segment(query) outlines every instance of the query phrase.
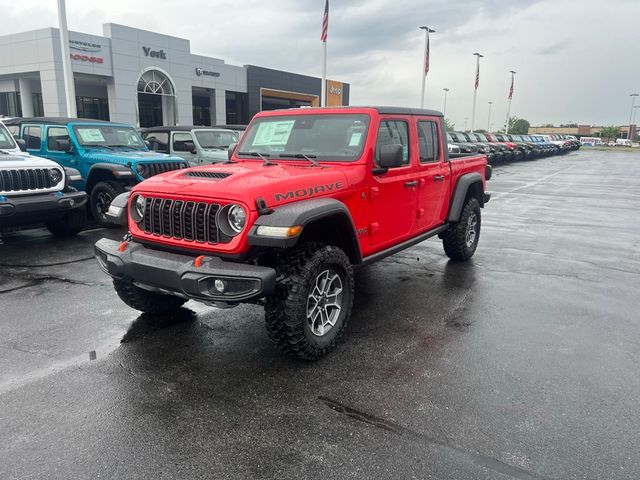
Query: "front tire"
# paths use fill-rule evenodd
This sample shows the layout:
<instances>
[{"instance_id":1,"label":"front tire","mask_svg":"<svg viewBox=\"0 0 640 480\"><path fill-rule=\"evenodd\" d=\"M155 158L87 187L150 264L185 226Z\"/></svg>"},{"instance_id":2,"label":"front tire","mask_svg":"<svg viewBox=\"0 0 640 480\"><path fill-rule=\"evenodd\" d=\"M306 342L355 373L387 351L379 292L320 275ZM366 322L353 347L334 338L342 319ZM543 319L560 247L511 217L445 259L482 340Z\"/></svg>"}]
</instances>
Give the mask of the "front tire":
<instances>
[{"instance_id":1,"label":"front tire","mask_svg":"<svg viewBox=\"0 0 640 480\"><path fill-rule=\"evenodd\" d=\"M119 226L108 219L106 214L113 199L123 191L123 186L116 182L99 182L93 188L90 195L90 208L92 215L96 221L101 227L114 228Z\"/></svg>"},{"instance_id":2,"label":"front tire","mask_svg":"<svg viewBox=\"0 0 640 480\"><path fill-rule=\"evenodd\" d=\"M82 206L71 211L64 215L61 219L51 222L45 224L47 228L54 236L61 237L69 237L74 236L80 232L84 226L86 221L86 210L84 206Z\"/></svg>"},{"instance_id":3,"label":"front tire","mask_svg":"<svg viewBox=\"0 0 640 480\"><path fill-rule=\"evenodd\" d=\"M306 243L285 252L279 263L276 292L266 300L265 317L268 334L279 349L290 356L307 360L318 360L330 352L342 338L352 309L354 294L353 270L348 257L342 250L334 246Z\"/></svg>"},{"instance_id":4,"label":"front tire","mask_svg":"<svg viewBox=\"0 0 640 480\"><path fill-rule=\"evenodd\" d=\"M120 280L114 279L113 282L116 292L121 300L131 308L150 314L158 314L176 310L182 306L188 300L174 296L161 294L149 291L136 286L132 283Z\"/></svg>"},{"instance_id":5,"label":"front tire","mask_svg":"<svg viewBox=\"0 0 640 480\"><path fill-rule=\"evenodd\" d=\"M460 261L465 261L471 258L475 252L479 241L481 222L481 211L478 199L474 197L469 197L465 203L458 222L453 225L442 235L443 245L446 255L453 260Z\"/></svg>"}]
</instances>

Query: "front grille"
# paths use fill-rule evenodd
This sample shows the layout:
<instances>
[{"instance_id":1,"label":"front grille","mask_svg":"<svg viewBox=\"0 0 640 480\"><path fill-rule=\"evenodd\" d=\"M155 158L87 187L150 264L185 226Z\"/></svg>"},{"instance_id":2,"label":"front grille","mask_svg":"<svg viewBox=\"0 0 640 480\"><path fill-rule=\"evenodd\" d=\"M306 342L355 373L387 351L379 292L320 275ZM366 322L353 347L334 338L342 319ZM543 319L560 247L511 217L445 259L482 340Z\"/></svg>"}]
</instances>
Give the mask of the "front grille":
<instances>
[{"instance_id":1,"label":"front grille","mask_svg":"<svg viewBox=\"0 0 640 480\"><path fill-rule=\"evenodd\" d=\"M143 170L141 174L142 178L149 178L155 175L179 169L185 165L183 163L175 162L169 162L167 163L163 162L161 163L143 163Z\"/></svg>"},{"instance_id":2,"label":"front grille","mask_svg":"<svg viewBox=\"0 0 640 480\"><path fill-rule=\"evenodd\" d=\"M180 240L214 244L221 243L228 243L232 238L222 233L219 229L216 222L216 214L220 208L219 204L213 203L199 202L146 197L145 202L145 214L140 226L145 233Z\"/></svg>"},{"instance_id":3,"label":"front grille","mask_svg":"<svg viewBox=\"0 0 640 480\"><path fill-rule=\"evenodd\" d=\"M0 191L4 192L49 189L53 187L54 185L49 175L49 169L43 168L35 168L33 169L12 169L0 170Z\"/></svg>"},{"instance_id":4,"label":"front grille","mask_svg":"<svg viewBox=\"0 0 640 480\"><path fill-rule=\"evenodd\" d=\"M189 171L186 175L191 177L204 178L219 179L223 179L228 177L232 175L231 173L221 172L199 171Z\"/></svg>"}]
</instances>

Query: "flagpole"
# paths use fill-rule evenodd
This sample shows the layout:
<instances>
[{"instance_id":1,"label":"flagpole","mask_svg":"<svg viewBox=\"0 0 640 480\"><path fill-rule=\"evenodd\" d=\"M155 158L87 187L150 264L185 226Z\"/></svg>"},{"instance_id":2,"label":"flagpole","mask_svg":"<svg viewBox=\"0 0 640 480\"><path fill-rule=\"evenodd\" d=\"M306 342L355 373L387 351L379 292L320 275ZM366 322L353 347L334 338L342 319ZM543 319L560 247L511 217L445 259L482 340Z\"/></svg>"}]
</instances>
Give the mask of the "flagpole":
<instances>
[{"instance_id":1,"label":"flagpole","mask_svg":"<svg viewBox=\"0 0 640 480\"><path fill-rule=\"evenodd\" d=\"M326 75L327 67L326 69L327 59L327 44L328 28L329 6L329 0L325 0L325 8L323 17L321 38L322 44L322 79L321 92L320 107L327 107L327 82Z\"/></svg>"},{"instance_id":2,"label":"flagpole","mask_svg":"<svg viewBox=\"0 0 640 480\"><path fill-rule=\"evenodd\" d=\"M505 134L509 134L510 122L510 115L512 96L512 90L514 83L514 75L517 73L514 71L510 71L511 75L511 82L510 93L508 99L508 107L506 120L505 125Z\"/></svg>"},{"instance_id":3,"label":"flagpole","mask_svg":"<svg viewBox=\"0 0 640 480\"><path fill-rule=\"evenodd\" d=\"M67 117L77 118L77 110L74 79L70 58L69 41L67 24L65 0L58 0L58 13L59 21L60 43L62 56L63 76L63 84L65 95Z\"/></svg>"},{"instance_id":4,"label":"flagpole","mask_svg":"<svg viewBox=\"0 0 640 480\"><path fill-rule=\"evenodd\" d=\"M326 83L327 82L326 77L327 50L327 46L326 41L322 43L322 77L321 100L321 106L325 107L327 106Z\"/></svg>"},{"instance_id":5,"label":"flagpole","mask_svg":"<svg viewBox=\"0 0 640 480\"><path fill-rule=\"evenodd\" d=\"M443 117L446 118L446 114L447 98L447 94L450 89L448 88L443 88L444 94L444 104L443 113Z\"/></svg>"},{"instance_id":6,"label":"flagpole","mask_svg":"<svg viewBox=\"0 0 640 480\"><path fill-rule=\"evenodd\" d=\"M433 33L436 31L427 26L422 26L418 28L425 30L425 44L423 60L422 76L421 95L421 108L424 108L425 91L426 83L426 78L429 68L429 54L430 56L429 47L429 33Z\"/></svg>"},{"instance_id":7,"label":"flagpole","mask_svg":"<svg viewBox=\"0 0 640 480\"><path fill-rule=\"evenodd\" d=\"M474 86L473 104L472 111L471 122L471 126L470 130L472 134L474 130L476 106L477 91L479 84L479 59L484 56L479 53L473 53L477 57L476 70L476 76Z\"/></svg>"}]
</instances>

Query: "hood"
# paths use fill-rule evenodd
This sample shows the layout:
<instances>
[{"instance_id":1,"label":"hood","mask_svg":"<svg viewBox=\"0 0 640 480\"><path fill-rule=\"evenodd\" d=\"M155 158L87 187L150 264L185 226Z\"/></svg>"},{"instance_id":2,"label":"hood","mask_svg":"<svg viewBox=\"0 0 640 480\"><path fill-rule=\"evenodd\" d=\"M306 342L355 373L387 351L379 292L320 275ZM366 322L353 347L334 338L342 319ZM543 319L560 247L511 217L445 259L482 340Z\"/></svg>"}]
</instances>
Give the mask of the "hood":
<instances>
[{"instance_id":1,"label":"hood","mask_svg":"<svg viewBox=\"0 0 640 480\"><path fill-rule=\"evenodd\" d=\"M177 162L184 163L185 161L180 157L160 153L153 151L119 150L97 149L87 149L83 156L88 159L98 162L102 162L115 163L125 165L128 163L136 163L145 161L156 162Z\"/></svg>"},{"instance_id":2,"label":"hood","mask_svg":"<svg viewBox=\"0 0 640 480\"><path fill-rule=\"evenodd\" d=\"M39 157L32 156L28 154L4 154L0 152L0 169L11 168L52 168L57 167L61 169L60 165L53 161Z\"/></svg>"},{"instance_id":3,"label":"hood","mask_svg":"<svg viewBox=\"0 0 640 480\"><path fill-rule=\"evenodd\" d=\"M261 162L253 161L217 164L174 171L152 177L136 187L134 191L142 193L154 193L172 195L182 198L195 197L245 202L249 208L255 209L255 199L262 198L271 207L290 202L323 196L348 188L348 182L344 170L349 167L339 164L319 168L308 164L280 161L275 165L265 166Z\"/></svg>"},{"instance_id":4,"label":"hood","mask_svg":"<svg viewBox=\"0 0 640 480\"><path fill-rule=\"evenodd\" d=\"M202 155L204 158L211 159L226 161L228 160L228 149L202 149L203 154Z\"/></svg>"}]
</instances>

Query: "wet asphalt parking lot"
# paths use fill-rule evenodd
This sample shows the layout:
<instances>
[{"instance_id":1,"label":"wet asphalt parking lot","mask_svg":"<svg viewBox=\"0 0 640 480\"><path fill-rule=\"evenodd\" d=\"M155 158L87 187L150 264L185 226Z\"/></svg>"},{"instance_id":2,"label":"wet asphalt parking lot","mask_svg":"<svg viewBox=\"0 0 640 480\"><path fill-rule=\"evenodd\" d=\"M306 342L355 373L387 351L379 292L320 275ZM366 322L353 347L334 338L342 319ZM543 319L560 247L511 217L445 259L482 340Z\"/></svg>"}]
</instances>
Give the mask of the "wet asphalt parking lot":
<instances>
[{"instance_id":1,"label":"wet asphalt parking lot","mask_svg":"<svg viewBox=\"0 0 640 480\"><path fill-rule=\"evenodd\" d=\"M9 236L0 247L0 479L322 478L495 479L640 479L640 153L581 151L569 155L496 167L488 188L494 195L484 212L480 245L473 260L465 264L448 262L436 238L356 272L356 302L345 342L327 358L317 363L293 361L274 350L266 334L260 306L218 310L191 302L176 315L156 317L139 314L122 304L92 258L93 243L103 236L122 237L123 231L91 230L70 241L55 240L42 229Z\"/></svg>"}]
</instances>

